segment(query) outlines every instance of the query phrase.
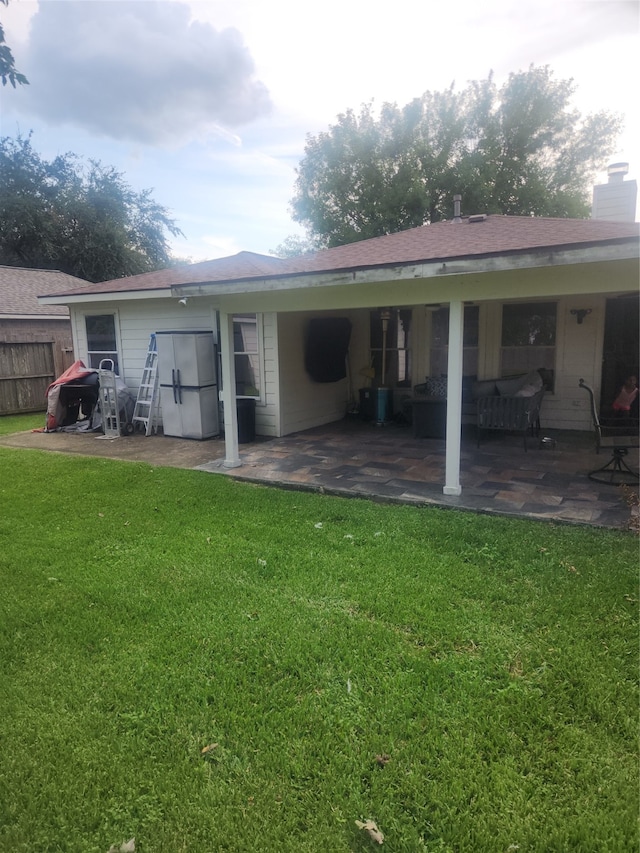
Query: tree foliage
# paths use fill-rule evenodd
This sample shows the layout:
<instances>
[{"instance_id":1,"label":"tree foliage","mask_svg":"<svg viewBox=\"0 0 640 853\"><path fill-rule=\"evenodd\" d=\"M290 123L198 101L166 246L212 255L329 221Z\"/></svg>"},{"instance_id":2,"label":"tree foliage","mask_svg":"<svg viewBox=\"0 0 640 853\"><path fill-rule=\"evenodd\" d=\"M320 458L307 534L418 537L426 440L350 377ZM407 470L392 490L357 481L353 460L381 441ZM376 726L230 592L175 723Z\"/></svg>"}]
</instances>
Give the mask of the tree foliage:
<instances>
[{"instance_id":1,"label":"tree foliage","mask_svg":"<svg viewBox=\"0 0 640 853\"><path fill-rule=\"evenodd\" d=\"M95 282L149 271L167 266L170 262L166 234L178 235L182 233L168 215L167 210L152 199L150 190L136 192L129 187L120 172L91 159L86 163L70 152L47 162L32 148L30 136L0 139L0 264L33 268L55 269Z\"/></svg>"},{"instance_id":2,"label":"tree foliage","mask_svg":"<svg viewBox=\"0 0 640 853\"><path fill-rule=\"evenodd\" d=\"M269 254L282 258L290 258L297 257L314 252L323 247L319 240L294 234L288 236L274 249L269 250Z\"/></svg>"},{"instance_id":3,"label":"tree foliage","mask_svg":"<svg viewBox=\"0 0 640 853\"><path fill-rule=\"evenodd\" d=\"M15 68L14 59L11 50L5 41L4 30L0 22L0 78L4 87L8 82L15 88L17 83L23 85L28 85L28 81L26 77ZM8 6L9 0L0 0L3 5Z\"/></svg>"},{"instance_id":4,"label":"tree foliage","mask_svg":"<svg viewBox=\"0 0 640 853\"><path fill-rule=\"evenodd\" d=\"M462 194L463 212L566 217L588 217L591 185L613 151L621 119L604 111L584 117L570 105L575 89L572 80L554 80L549 67L530 67L528 71L510 74L505 84L498 89L491 74L484 80L471 82L459 92L453 86L442 92L426 92L402 108L386 102L376 116L370 103L362 105L358 114L348 109L328 131L307 138L305 154L298 168L292 208L294 219L306 226L312 238L319 238L325 246L334 246L442 220L453 216L453 194Z\"/></svg>"}]
</instances>

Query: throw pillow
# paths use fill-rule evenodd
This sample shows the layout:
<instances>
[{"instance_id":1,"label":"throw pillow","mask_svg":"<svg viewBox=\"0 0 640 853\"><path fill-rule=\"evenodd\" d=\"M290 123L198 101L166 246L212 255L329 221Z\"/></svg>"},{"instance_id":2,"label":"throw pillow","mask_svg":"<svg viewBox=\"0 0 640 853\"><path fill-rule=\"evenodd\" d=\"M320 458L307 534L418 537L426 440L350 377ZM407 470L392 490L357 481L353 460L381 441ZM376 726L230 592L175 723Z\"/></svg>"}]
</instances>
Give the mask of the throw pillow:
<instances>
[{"instance_id":1,"label":"throw pillow","mask_svg":"<svg viewBox=\"0 0 640 853\"><path fill-rule=\"evenodd\" d=\"M515 397L531 397L535 395L540 389L535 387L534 385L524 385L517 391L512 395Z\"/></svg>"},{"instance_id":2,"label":"throw pillow","mask_svg":"<svg viewBox=\"0 0 640 853\"><path fill-rule=\"evenodd\" d=\"M447 377L431 378L427 378L425 383L427 396L438 397L447 397L447 387L448 389Z\"/></svg>"},{"instance_id":3,"label":"throw pillow","mask_svg":"<svg viewBox=\"0 0 640 853\"><path fill-rule=\"evenodd\" d=\"M518 390L522 387L524 377L517 377L512 379L505 379L496 381L496 385L500 396L514 396Z\"/></svg>"},{"instance_id":4,"label":"throw pillow","mask_svg":"<svg viewBox=\"0 0 640 853\"><path fill-rule=\"evenodd\" d=\"M544 384L542 377L538 371L534 370L529 373L522 379L522 383L521 387L532 386L538 391L542 389Z\"/></svg>"}]
</instances>

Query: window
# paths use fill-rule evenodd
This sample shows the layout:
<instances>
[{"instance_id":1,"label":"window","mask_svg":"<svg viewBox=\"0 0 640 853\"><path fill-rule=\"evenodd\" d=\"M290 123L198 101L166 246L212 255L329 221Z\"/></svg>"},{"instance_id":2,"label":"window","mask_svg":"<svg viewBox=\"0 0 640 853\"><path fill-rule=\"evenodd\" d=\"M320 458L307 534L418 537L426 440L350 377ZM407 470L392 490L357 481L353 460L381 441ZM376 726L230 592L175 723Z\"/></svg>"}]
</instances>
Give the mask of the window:
<instances>
[{"instance_id":1,"label":"window","mask_svg":"<svg viewBox=\"0 0 640 853\"><path fill-rule=\"evenodd\" d=\"M370 312L370 353L376 380L379 384L400 387L407 387L411 385L411 327L412 313L411 309L391 309L387 327L385 354L385 377L382 376L383 326L381 309Z\"/></svg>"},{"instance_id":2,"label":"window","mask_svg":"<svg viewBox=\"0 0 640 853\"><path fill-rule=\"evenodd\" d=\"M235 364L236 390L236 396L260 398L262 390L261 381L258 323L256 314L233 315L233 341Z\"/></svg>"},{"instance_id":3,"label":"window","mask_svg":"<svg viewBox=\"0 0 640 853\"><path fill-rule=\"evenodd\" d=\"M555 368L556 321L556 302L546 303L520 303L504 304L502 312L501 376L517 375L541 368L552 370Z\"/></svg>"},{"instance_id":4,"label":"window","mask_svg":"<svg viewBox=\"0 0 640 853\"><path fill-rule=\"evenodd\" d=\"M431 330L430 375L434 377L448 374L449 313L449 308L445 307L432 312ZM478 340L479 310L478 306L464 306L463 345L463 376L476 376L478 361Z\"/></svg>"},{"instance_id":5,"label":"window","mask_svg":"<svg viewBox=\"0 0 640 853\"><path fill-rule=\"evenodd\" d=\"M104 315L91 315L85 317L86 332L87 336L88 367L97 369L103 359L112 359L115 372L119 373L118 357L115 324L115 317L112 313Z\"/></svg>"}]
</instances>

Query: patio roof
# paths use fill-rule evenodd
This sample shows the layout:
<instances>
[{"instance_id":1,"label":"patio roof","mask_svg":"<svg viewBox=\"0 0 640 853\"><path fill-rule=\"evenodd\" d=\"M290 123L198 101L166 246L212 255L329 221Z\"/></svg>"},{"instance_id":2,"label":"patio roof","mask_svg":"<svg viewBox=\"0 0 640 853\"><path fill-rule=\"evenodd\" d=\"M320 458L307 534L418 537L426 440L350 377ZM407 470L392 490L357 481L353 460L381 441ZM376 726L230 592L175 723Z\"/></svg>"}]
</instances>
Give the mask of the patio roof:
<instances>
[{"instance_id":1,"label":"patio roof","mask_svg":"<svg viewBox=\"0 0 640 853\"><path fill-rule=\"evenodd\" d=\"M496 269L496 259L503 259L502 267L522 266L522 256L536 255L536 264L551 266L568 262L567 258L587 260L603 260L638 257L640 226L636 223L622 223L610 221L498 216L464 217L461 222L441 222L288 259L283 259L247 252L224 258L103 282L81 289L50 295L41 301L54 304L86 301L86 297L108 294L141 294L152 291L159 295L167 295L162 291L210 288L212 293L224 291L223 284L231 284L239 290L244 282L247 289L260 289L265 283L356 271L381 271L391 268L423 265L439 272L467 272L465 265L474 262L468 271L481 272L482 262L490 269ZM438 266L450 268L437 270Z\"/></svg>"}]
</instances>

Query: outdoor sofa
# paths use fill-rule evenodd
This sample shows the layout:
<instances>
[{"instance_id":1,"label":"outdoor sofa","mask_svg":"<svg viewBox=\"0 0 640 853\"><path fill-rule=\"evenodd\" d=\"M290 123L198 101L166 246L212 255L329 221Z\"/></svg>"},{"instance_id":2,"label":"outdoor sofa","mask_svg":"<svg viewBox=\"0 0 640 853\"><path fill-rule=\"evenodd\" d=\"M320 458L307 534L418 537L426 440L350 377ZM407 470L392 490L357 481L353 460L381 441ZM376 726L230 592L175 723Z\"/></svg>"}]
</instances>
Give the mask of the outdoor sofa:
<instances>
[{"instance_id":1,"label":"outdoor sofa","mask_svg":"<svg viewBox=\"0 0 640 853\"><path fill-rule=\"evenodd\" d=\"M483 429L522 432L525 451L527 450L527 434L540 432L540 409L546 388L552 386L553 372L541 369L515 377L481 380L474 377L463 377L461 423L476 426L478 446ZM411 415L415 437L444 437L444 425L446 418L446 402L448 387L447 377L427 377L424 383L414 386L414 395L410 401Z\"/></svg>"}]
</instances>

